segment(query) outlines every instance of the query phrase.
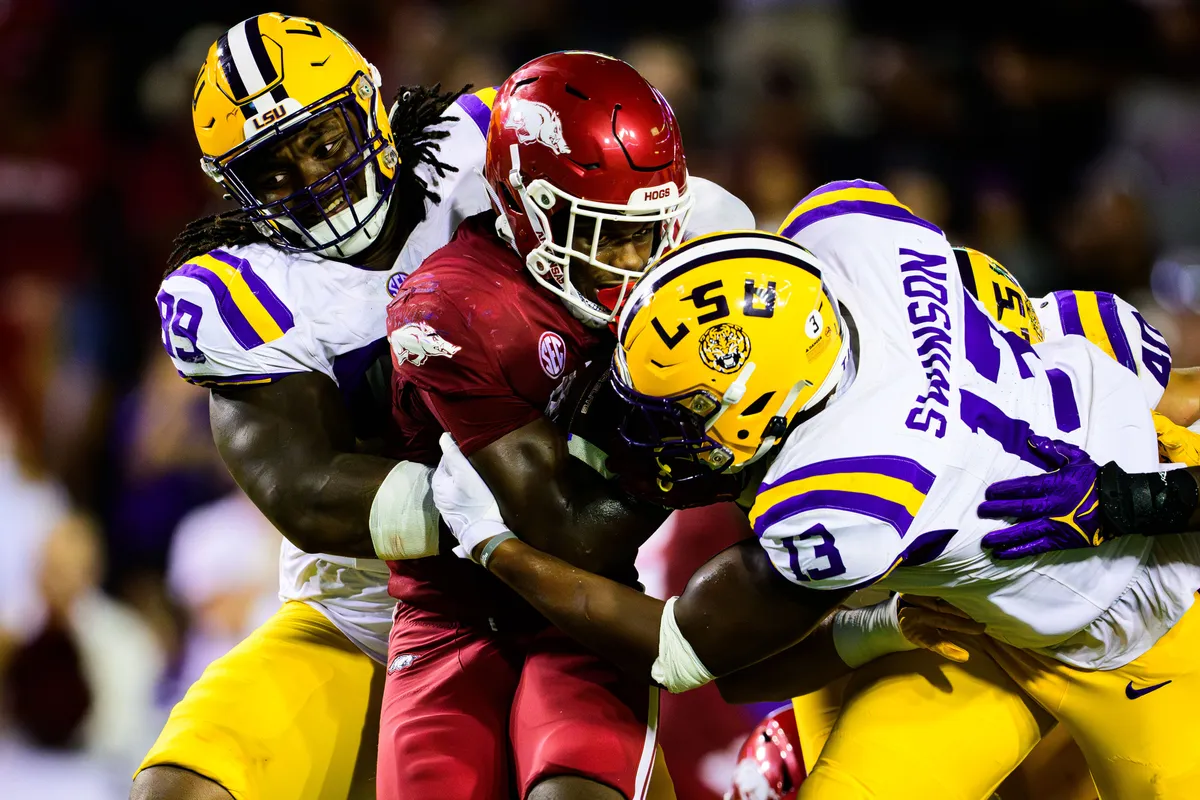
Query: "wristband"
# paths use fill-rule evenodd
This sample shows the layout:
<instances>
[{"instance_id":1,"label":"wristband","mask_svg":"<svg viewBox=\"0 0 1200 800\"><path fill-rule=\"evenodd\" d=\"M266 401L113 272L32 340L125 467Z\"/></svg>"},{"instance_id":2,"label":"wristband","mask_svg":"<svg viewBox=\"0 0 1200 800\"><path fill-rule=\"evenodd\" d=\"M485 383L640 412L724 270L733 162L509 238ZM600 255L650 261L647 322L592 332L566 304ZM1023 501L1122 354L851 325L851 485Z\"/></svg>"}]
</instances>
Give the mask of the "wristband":
<instances>
[{"instance_id":1,"label":"wristband","mask_svg":"<svg viewBox=\"0 0 1200 800\"><path fill-rule=\"evenodd\" d=\"M850 667L856 668L886 654L917 649L917 645L905 638L900 627L898 615L899 594L895 594L888 600L867 607L855 609L843 609L835 612L832 628L834 646L840 658Z\"/></svg>"},{"instance_id":2,"label":"wristband","mask_svg":"<svg viewBox=\"0 0 1200 800\"><path fill-rule=\"evenodd\" d=\"M1103 530L1109 537L1132 534L1150 536L1185 532L1200 499L1200 487L1185 468L1152 473L1128 474L1112 461L1100 468L1097 483L1104 520Z\"/></svg>"},{"instance_id":3,"label":"wristband","mask_svg":"<svg viewBox=\"0 0 1200 800\"><path fill-rule=\"evenodd\" d=\"M480 553L478 563L486 569L493 553L499 545L508 540L518 538L512 531L505 531L490 538L484 545Z\"/></svg>"}]
</instances>

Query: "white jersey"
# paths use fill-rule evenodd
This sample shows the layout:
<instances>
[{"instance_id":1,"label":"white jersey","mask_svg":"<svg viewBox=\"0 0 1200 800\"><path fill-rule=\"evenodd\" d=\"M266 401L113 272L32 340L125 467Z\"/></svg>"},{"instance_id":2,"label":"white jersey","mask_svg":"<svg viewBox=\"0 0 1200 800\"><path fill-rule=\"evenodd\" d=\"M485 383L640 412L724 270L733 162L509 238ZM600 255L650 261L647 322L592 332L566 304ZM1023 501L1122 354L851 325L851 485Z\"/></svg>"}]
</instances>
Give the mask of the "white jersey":
<instances>
[{"instance_id":1,"label":"white jersey","mask_svg":"<svg viewBox=\"0 0 1200 800\"><path fill-rule=\"evenodd\" d=\"M1166 389L1172 364L1170 349L1161 333L1149 323L1136 308L1118 296L1105 292L1059 291L1030 301L1047 339L1070 335L1084 336L1140 379L1148 405L1152 408L1156 407Z\"/></svg>"},{"instance_id":2,"label":"white jersey","mask_svg":"<svg viewBox=\"0 0 1200 800\"><path fill-rule=\"evenodd\" d=\"M1148 394L1135 374L1082 337L1069 335L1034 346L998 325L965 290L949 245L938 228L914 215L880 185L856 181L828 185L811 194L790 214L783 231L823 260L826 284L848 311L853 340L852 361L827 408L789 434L760 487L750 520L779 573L798 584L828 590L877 584L891 590L943 597L987 626L988 634L1016 646L1038 650L1080 667L1113 669L1145 652L1189 608L1200 581L1200 555L1190 537L1123 537L1098 548L1058 552L1019 561L997 561L981 547L981 538L1004 524L976 516L988 484L1045 470L1026 442L1031 433L1062 439L1087 449L1100 463L1113 459L1134 473L1159 468Z\"/></svg>"},{"instance_id":3,"label":"white jersey","mask_svg":"<svg viewBox=\"0 0 1200 800\"><path fill-rule=\"evenodd\" d=\"M379 357L387 358L386 307L405 278L429 255L449 242L461 221L491 208L482 174L490 109L494 88L461 97L446 113L448 137L439 141L438 159L456 168L441 178L425 163L414 168L418 177L441 196L438 202L426 199L425 218L410 234L391 271L369 271L313 254L286 252L265 243L219 249L191 260L164 279L158 298L164 346L183 378L198 385L214 387L267 383L298 372L319 372L331 378L347 395L360 385ZM357 646L381 663L386 662L387 642L395 601L387 594L388 568L383 561L306 553L284 540L280 556L280 595L283 600L302 600L318 609ZM755 222L746 205L713 183L694 177L691 185L698 199L689 228L696 235L731 226L753 228Z\"/></svg>"}]
</instances>

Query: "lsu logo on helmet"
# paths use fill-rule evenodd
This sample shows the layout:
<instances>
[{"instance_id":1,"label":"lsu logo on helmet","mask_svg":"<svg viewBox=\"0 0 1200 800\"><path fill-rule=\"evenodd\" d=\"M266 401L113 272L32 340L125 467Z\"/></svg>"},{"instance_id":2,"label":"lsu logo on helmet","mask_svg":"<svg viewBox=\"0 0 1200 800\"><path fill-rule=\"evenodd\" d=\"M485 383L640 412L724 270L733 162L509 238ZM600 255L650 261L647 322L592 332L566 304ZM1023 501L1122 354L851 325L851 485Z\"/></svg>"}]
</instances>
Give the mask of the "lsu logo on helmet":
<instances>
[{"instance_id":1,"label":"lsu logo on helmet","mask_svg":"<svg viewBox=\"0 0 1200 800\"><path fill-rule=\"evenodd\" d=\"M262 234L278 247L345 259L371 245L382 229L400 161L380 87L380 74L342 35L318 22L277 12L253 16L233 26L212 44L195 83L192 105L194 131L202 153L201 168L239 203ZM336 158L329 158L329 171L306 186L288 186L289 191L272 192L271 159L285 141L303 145L306 134L335 150Z\"/></svg>"},{"instance_id":2,"label":"lsu logo on helmet","mask_svg":"<svg viewBox=\"0 0 1200 800\"><path fill-rule=\"evenodd\" d=\"M723 323L708 329L700 338L699 345L700 357L704 364L715 371L726 374L736 372L746 361L750 355L751 345L749 337L739 325Z\"/></svg>"},{"instance_id":3,"label":"lsu logo on helmet","mask_svg":"<svg viewBox=\"0 0 1200 800\"><path fill-rule=\"evenodd\" d=\"M694 457L716 470L741 469L766 454L785 433L795 415L829 395L840 379L849 348L838 306L822 278L820 262L802 246L780 236L758 232L728 232L697 238L668 253L634 289L620 317L612 383L632 409L620 432L631 447L648 449L660 458ZM806 357L799 357L802 341Z\"/></svg>"}]
</instances>

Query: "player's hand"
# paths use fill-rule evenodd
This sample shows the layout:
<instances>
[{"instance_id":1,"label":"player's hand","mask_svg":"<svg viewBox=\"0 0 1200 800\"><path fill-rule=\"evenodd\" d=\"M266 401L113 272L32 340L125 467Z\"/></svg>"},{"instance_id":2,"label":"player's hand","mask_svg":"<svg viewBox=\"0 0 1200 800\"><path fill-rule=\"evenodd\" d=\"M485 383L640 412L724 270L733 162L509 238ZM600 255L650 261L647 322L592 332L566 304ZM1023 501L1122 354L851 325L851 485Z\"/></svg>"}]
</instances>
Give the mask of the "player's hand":
<instances>
[{"instance_id":1,"label":"player's hand","mask_svg":"<svg viewBox=\"0 0 1200 800\"><path fill-rule=\"evenodd\" d=\"M1158 440L1160 457L1163 462L1178 463L1190 466L1200 466L1200 435L1176 424L1162 414L1154 413L1153 418Z\"/></svg>"},{"instance_id":2,"label":"player's hand","mask_svg":"<svg viewBox=\"0 0 1200 800\"><path fill-rule=\"evenodd\" d=\"M509 532L490 489L460 450L449 433L444 433L439 440L443 456L432 478L432 488L434 503L459 545L453 549L459 557L477 560L477 553L488 540L495 536Z\"/></svg>"},{"instance_id":3,"label":"player's hand","mask_svg":"<svg viewBox=\"0 0 1200 800\"><path fill-rule=\"evenodd\" d=\"M968 661L969 655L964 648L947 638L946 634L959 634L976 635L984 633L986 626L974 620L952 605L938 598L909 595L901 595L897 613L900 631L908 641L921 648L929 650L949 660L961 663Z\"/></svg>"},{"instance_id":4,"label":"player's hand","mask_svg":"<svg viewBox=\"0 0 1200 800\"><path fill-rule=\"evenodd\" d=\"M977 509L981 518L1009 518L1017 524L987 534L981 541L999 559L1015 559L1053 551L1097 546L1118 534L1104 531L1097 484L1100 468L1083 450L1068 443L1034 435L1029 438L1030 445L1051 471L1046 474L1000 481L988 487L985 501Z\"/></svg>"}]
</instances>

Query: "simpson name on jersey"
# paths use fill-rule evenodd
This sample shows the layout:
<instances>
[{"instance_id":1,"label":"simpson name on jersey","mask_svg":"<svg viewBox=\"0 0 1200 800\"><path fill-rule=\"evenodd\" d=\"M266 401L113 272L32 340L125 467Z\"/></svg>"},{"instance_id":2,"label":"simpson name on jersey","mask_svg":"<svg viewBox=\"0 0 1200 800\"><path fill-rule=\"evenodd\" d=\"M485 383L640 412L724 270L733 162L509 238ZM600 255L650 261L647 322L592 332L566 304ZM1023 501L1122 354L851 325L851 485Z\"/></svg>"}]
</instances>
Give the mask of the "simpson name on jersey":
<instances>
[{"instance_id":1,"label":"simpson name on jersey","mask_svg":"<svg viewBox=\"0 0 1200 800\"><path fill-rule=\"evenodd\" d=\"M857 346L827 409L791 431L761 486L750 520L781 575L814 588L848 588L876 583L891 590L944 597L987 626L989 634L1012 645L1034 649L1080 667L1111 669L1144 653L1190 606L1200 579L1200 559L1183 537L1124 537L1095 550L1059 552L1021 561L995 561L979 542L997 523L978 519L975 510L989 483L1044 470L1026 441L1032 432L1084 446L1098 461L1114 460L1133 472L1157 469L1156 439L1150 411L1163 389L1159 380L1148 386L1134 357L1113 359L1081 335L1064 335L1037 345L998 325L963 285L953 252L939 228L914 215L880 184L846 180L819 188L793 209L780 231L820 257L830 289L847 310ZM1117 303L1101 299L1094 315L1125 355L1137 323L1132 311L1119 316ZM1167 360L1161 341L1148 332L1146 348Z\"/></svg>"}]
</instances>

